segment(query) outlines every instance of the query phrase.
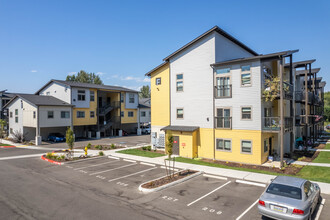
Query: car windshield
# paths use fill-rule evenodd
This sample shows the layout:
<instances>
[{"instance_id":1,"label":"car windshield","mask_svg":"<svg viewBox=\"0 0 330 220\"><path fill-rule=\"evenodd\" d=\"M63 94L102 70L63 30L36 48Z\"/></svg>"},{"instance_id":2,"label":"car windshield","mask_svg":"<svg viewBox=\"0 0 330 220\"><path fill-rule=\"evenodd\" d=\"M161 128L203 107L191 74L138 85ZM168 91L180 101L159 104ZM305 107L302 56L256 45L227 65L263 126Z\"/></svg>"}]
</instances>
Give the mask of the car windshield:
<instances>
[{"instance_id":1,"label":"car windshield","mask_svg":"<svg viewBox=\"0 0 330 220\"><path fill-rule=\"evenodd\" d=\"M285 185L273 183L269 185L266 192L272 194L295 199L301 200L302 198L302 194L301 189L296 187Z\"/></svg>"}]
</instances>

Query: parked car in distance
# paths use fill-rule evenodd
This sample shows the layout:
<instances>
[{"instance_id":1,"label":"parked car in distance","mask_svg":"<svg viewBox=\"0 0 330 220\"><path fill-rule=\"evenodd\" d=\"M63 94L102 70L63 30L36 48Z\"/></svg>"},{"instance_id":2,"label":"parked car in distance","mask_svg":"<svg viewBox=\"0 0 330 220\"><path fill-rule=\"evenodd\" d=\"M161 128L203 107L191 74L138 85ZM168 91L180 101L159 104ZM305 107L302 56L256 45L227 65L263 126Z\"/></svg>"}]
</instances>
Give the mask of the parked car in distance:
<instances>
[{"instance_id":1,"label":"parked car in distance","mask_svg":"<svg viewBox=\"0 0 330 220\"><path fill-rule=\"evenodd\" d=\"M149 127L142 127L142 133L145 134L150 134L151 132L151 128Z\"/></svg>"},{"instance_id":2,"label":"parked car in distance","mask_svg":"<svg viewBox=\"0 0 330 220\"><path fill-rule=\"evenodd\" d=\"M321 200L320 193L320 188L318 184L309 181L304 179L292 177L282 176L278 176L271 182L259 199L258 208L259 213L264 216L276 219L289 220L304 220L311 219L311 217L318 204Z\"/></svg>"},{"instance_id":3,"label":"parked car in distance","mask_svg":"<svg viewBox=\"0 0 330 220\"><path fill-rule=\"evenodd\" d=\"M327 130L330 130L330 125L329 123L326 127Z\"/></svg>"},{"instance_id":4,"label":"parked car in distance","mask_svg":"<svg viewBox=\"0 0 330 220\"><path fill-rule=\"evenodd\" d=\"M48 137L48 141L58 142L62 142L66 141L66 138L64 137L65 136L59 133L50 133Z\"/></svg>"}]
</instances>

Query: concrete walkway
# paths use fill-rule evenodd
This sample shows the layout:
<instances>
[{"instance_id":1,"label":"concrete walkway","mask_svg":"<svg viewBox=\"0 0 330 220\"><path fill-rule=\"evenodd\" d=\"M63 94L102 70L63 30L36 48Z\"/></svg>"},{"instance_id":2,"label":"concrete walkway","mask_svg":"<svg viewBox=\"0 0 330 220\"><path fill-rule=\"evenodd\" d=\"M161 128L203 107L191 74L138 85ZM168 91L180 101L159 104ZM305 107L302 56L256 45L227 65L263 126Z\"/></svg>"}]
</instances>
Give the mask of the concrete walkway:
<instances>
[{"instance_id":1,"label":"concrete walkway","mask_svg":"<svg viewBox=\"0 0 330 220\"><path fill-rule=\"evenodd\" d=\"M330 169L330 163L317 163L309 162L299 161L295 161L291 164L294 164L306 166L308 165L309 166L314 166L325 167L329 167Z\"/></svg>"}]
</instances>

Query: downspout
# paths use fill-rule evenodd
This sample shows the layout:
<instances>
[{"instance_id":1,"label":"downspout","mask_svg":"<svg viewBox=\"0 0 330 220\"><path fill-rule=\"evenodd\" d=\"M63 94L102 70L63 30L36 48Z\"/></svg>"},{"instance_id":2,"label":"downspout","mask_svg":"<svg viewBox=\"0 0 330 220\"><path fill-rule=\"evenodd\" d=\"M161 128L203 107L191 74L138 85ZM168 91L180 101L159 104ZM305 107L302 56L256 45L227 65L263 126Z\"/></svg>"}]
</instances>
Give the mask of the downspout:
<instances>
[{"instance_id":1,"label":"downspout","mask_svg":"<svg viewBox=\"0 0 330 220\"><path fill-rule=\"evenodd\" d=\"M216 124L215 119L215 82L214 77L215 79L214 72L214 68L212 67L212 82L213 98L212 96L213 104L213 113L212 117L213 123L213 139L212 137L213 145L213 159L215 162L215 146L216 148L215 139L215 122Z\"/></svg>"},{"instance_id":2,"label":"downspout","mask_svg":"<svg viewBox=\"0 0 330 220\"><path fill-rule=\"evenodd\" d=\"M283 166L284 142L284 107L283 90L283 69L284 59L285 58L281 57L280 62L280 99L280 120L281 122L280 127L281 125L280 132L280 168L284 167Z\"/></svg>"}]
</instances>

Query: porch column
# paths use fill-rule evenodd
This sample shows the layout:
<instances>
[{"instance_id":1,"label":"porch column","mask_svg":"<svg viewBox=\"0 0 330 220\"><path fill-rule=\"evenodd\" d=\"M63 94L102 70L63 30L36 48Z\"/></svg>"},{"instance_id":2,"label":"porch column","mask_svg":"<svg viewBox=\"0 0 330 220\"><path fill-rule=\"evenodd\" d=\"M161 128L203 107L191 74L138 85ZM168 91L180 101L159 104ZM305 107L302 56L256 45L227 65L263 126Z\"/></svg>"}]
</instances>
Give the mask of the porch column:
<instances>
[{"instance_id":1,"label":"porch column","mask_svg":"<svg viewBox=\"0 0 330 220\"><path fill-rule=\"evenodd\" d=\"M307 71L307 64L305 67L305 74L304 78L305 84L305 124L304 129L305 127L304 131L305 129L304 133L306 141L307 141L308 125L308 114L307 116L308 108L308 88L307 84L308 80Z\"/></svg>"},{"instance_id":2,"label":"porch column","mask_svg":"<svg viewBox=\"0 0 330 220\"><path fill-rule=\"evenodd\" d=\"M42 144L42 139L40 135L40 131L39 118L39 107L37 107L36 115L37 121L36 130L35 145L38 146Z\"/></svg>"},{"instance_id":3,"label":"porch column","mask_svg":"<svg viewBox=\"0 0 330 220\"><path fill-rule=\"evenodd\" d=\"M284 63L285 61L283 57L281 57L279 62L280 86L280 122L281 120L280 127L280 168L284 167L283 166L284 147L284 108L283 89L283 81Z\"/></svg>"}]
</instances>

